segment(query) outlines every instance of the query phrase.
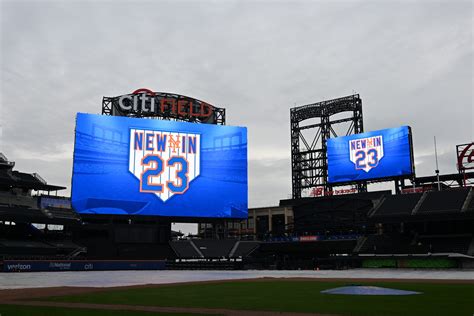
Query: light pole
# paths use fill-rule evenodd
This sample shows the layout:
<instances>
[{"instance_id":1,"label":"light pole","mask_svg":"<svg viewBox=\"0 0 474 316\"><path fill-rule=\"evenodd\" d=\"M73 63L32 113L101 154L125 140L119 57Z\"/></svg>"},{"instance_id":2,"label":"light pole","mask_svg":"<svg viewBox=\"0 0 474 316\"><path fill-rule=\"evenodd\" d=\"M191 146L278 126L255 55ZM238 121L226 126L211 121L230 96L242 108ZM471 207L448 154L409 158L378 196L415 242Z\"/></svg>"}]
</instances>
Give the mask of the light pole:
<instances>
[{"instance_id":1,"label":"light pole","mask_svg":"<svg viewBox=\"0 0 474 316\"><path fill-rule=\"evenodd\" d=\"M437 151L436 136L434 136L434 142L435 152L436 168L435 172L437 177L437 183L438 191L442 190L441 189L440 183L439 172L438 160Z\"/></svg>"}]
</instances>

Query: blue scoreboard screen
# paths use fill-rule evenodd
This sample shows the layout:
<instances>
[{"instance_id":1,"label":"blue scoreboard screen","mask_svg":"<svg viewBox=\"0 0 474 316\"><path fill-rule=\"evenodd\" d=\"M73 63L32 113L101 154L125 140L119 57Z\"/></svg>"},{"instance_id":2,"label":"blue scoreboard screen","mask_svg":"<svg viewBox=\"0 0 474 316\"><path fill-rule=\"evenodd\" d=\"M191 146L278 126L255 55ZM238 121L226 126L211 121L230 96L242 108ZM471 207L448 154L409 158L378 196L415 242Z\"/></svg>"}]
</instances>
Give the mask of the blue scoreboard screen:
<instances>
[{"instance_id":1,"label":"blue scoreboard screen","mask_svg":"<svg viewBox=\"0 0 474 316\"><path fill-rule=\"evenodd\" d=\"M78 213L93 214L110 214L195 217L246 218L248 211L247 152L247 128L227 126L148 119L95 115L78 113L76 121L72 185L72 206Z\"/></svg>"},{"instance_id":2,"label":"blue scoreboard screen","mask_svg":"<svg viewBox=\"0 0 474 316\"><path fill-rule=\"evenodd\" d=\"M328 139L327 144L328 174L328 183L338 183L408 176L414 174L411 133L410 127L406 126L392 128L347 136Z\"/></svg>"}]
</instances>

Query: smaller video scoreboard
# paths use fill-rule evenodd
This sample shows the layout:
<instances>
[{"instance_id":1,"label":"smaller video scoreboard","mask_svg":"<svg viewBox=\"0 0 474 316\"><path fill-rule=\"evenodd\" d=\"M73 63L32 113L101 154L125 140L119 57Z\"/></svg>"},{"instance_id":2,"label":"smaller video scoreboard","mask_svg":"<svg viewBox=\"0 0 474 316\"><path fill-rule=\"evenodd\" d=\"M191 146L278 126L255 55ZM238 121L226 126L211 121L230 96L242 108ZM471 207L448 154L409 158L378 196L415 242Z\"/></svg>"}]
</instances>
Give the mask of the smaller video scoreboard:
<instances>
[{"instance_id":1,"label":"smaller video scoreboard","mask_svg":"<svg viewBox=\"0 0 474 316\"><path fill-rule=\"evenodd\" d=\"M361 181L376 180L407 177L414 175L414 167L411 128L408 125L400 127L380 130L347 136L328 139L327 144L328 174L328 183L347 183Z\"/></svg>"}]
</instances>

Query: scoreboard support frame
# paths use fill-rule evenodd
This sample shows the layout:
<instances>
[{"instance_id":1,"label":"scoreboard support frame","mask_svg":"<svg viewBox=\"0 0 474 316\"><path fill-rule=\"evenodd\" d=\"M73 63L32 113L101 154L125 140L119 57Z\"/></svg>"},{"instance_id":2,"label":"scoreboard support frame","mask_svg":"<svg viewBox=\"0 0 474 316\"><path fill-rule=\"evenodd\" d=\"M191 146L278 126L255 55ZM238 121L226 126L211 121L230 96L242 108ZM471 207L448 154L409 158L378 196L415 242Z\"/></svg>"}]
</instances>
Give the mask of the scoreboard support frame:
<instances>
[{"instance_id":1,"label":"scoreboard support frame","mask_svg":"<svg viewBox=\"0 0 474 316\"><path fill-rule=\"evenodd\" d=\"M296 107L290 109L291 151L292 175L292 199L301 198L303 190L318 187L323 187L325 191L330 191L334 185L328 184L328 173L327 150L326 143L329 138L338 136L334 127L349 123L344 135L339 136L345 136L364 132L363 124L362 101L358 93L349 96ZM367 182L360 182L356 184L358 192L365 192L367 189ZM301 125L305 120L320 118L320 123L307 125ZM313 137L308 141L302 134L302 130L310 130ZM350 116L343 118L331 119L334 115L338 114L348 112Z\"/></svg>"}]
</instances>

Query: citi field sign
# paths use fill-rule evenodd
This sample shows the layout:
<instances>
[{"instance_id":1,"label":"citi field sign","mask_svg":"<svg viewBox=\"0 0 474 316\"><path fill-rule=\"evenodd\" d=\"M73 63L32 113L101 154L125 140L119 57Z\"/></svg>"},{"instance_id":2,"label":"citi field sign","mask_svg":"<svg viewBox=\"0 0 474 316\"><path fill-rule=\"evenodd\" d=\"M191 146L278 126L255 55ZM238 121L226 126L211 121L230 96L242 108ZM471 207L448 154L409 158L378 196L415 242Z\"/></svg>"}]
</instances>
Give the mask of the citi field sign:
<instances>
[{"instance_id":1,"label":"citi field sign","mask_svg":"<svg viewBox=\"0 0 474 316\"><path fill-rule=\"evenodd\" d=\"M200 120L205 120L213 116L215 107L203 101L181 95L175 94L151 91L150 89L141 88L136 90L130 94L114 97L112 103L113 105L114 115L126 115L135 114L138 116L165 116L188 119L192 118Z\"/></svg>"}]
</instances>

